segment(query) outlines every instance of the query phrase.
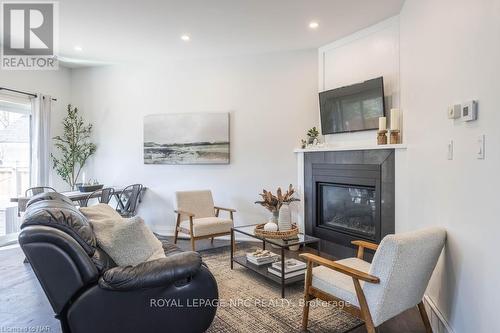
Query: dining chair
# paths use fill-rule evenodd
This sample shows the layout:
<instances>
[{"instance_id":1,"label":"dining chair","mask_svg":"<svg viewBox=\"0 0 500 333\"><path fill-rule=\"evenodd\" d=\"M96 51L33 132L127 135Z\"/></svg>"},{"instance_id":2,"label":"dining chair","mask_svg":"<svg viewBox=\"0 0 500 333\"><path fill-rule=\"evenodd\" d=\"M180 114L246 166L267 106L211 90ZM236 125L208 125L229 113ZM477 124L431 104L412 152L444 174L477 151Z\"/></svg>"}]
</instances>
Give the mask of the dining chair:
<instances>
[{"instance_id":1,"label":"dining chair","mask_svg":"<svg viewBox=\"0 0 500 333\"><path fill-rule=\"evenodd\" d=\"M25 198L18 198L18 217L20 217L22 212L26 211L26 206L31 197L38 194L46 192L57 192L54 188L47 186L36 186L38 187L34 187L28 188L25 192Z\"/></svg>"},{"instance_id":2,"label":"dining chair","mask_svg":"<svg viewBox=\"0 0 500 333\"><path fill-rule=\"evenodd\" d=\"M117 204L116 209L119 214L123 217L130 217L135 216L138 205L143 188L143 184L134 184L126 187L120 192L116 195L117 199Z\"/></svg>"},{"instance_id":3,"label":"dining chair","mask_svg":"<svg viewBox=\"0 0 500 333\"><path fill-rule=\"evenodd\" d=\"M230 235L233 224L233 215L236 209L218 207L214 205L212 194L210 190L200 190L198 191L182 191L176 192L177 209L174 211L177 215L176 227L174 237L174 244L177 244L178 233L181 232L190 236L192 250L195 251L195 240L210 238L213 243L214 237ZM229 218L221 218L218 213L222 210L229 212Z\"/></svg>"},{"instance_id":4,"label":"dining chair","mask_svg":"<svg viewBox=\"0 0 500 333\"><path fill-rule=\"evenodd\" d=\"M25 192L25 197L30 197L41 193L48 192L57 192L54 188L47 186L36 186L38 187L34 187L28 188Z\"/></svg>"},{"instance_id":5,"label":"dining chair","mask_svg":"<svg viewBox=\"0 0 500 333\"><path fill-rule=\"evenodd\" d=\"M379 245L363 241L352 241L353 245L358 246L357 257L334 261L309 253L299 255L307 261L302 328L303 332L307 330L310 303L314 298L346 305L340 308L364 321L368 333L375 333L377 327L386 321L413 307L417 306L427 333L433 333L423 302L424 293L445 243L446 237L446 230L435 227L417 231L386 236ZM363 259L365 248L376 251L371 264ZM312 266L317 263L317 267Z\"/></svg>"},{"instance_id":6,"label":"dining chair","mask_svg":"<svg viewBox=\"0 0 500 333\"><path fill-rule=\"evenodd\" d=\"M105 188L94 191L90 194L84 199L79 201L80 207L87 207L90 199L94 198L98 199L98 202L108 204L113 196L115 192L114 188Z\"/></svg>"}]
</instances>

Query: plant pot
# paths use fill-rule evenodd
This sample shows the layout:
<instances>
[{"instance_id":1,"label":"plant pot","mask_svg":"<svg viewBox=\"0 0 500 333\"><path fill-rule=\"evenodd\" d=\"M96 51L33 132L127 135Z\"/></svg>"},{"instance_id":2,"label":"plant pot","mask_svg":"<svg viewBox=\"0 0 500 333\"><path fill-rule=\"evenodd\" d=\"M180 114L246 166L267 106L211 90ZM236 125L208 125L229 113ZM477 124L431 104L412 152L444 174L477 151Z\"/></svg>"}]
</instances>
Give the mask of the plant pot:
<instances>
[{"instance_id":1,"label":"plant pot","mask_svg":"<svg viewBox=\"0 0 500 333\"><path fill-rule=\"evenodd\" d=\"M102 189L104 185L102 184L97 184L95 185L79 185L78 188L79 191L85 193L91 192Z\"/></svg>"}]
</instances>

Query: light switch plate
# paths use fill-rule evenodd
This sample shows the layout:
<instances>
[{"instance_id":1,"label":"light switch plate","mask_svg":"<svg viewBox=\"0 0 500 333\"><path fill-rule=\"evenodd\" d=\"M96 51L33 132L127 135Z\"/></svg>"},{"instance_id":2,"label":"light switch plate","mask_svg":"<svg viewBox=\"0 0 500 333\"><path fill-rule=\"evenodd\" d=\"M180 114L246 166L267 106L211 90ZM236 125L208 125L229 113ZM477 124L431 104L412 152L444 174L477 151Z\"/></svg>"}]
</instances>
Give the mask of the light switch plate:
<instances>
[{"instance_id":1,"label":"light switch plate","mask_svg":"<svg viewBox=\"0 0 500 333\"><path fill-rule=\"evenodd\" d=\"M485 159L485 134L478 136L477 141L477 150L476 155L477 153L477 159Z\"/></svg>"},{"instance_id":2,"label":"light switch plate","mask_svg":"<svg viewBox=\"0 0 500 333\"><path fill-rule=\"evenodd\" d=\"M461 114L461 106L460 104L456 104L454 105L450 105L448 108L448 119L455 119L460 118Z\"/></svg>"},{"instance_id":3,"label":"light switch plate","mask_svg":"<svg viewBox=\"0 0 500 333\"><path fill-rule=\"evenodd\" d=\"M449 140L449 142L447 148L447 159L449 160L453 160L453 140Z\"/></svg>"}]
</instances>

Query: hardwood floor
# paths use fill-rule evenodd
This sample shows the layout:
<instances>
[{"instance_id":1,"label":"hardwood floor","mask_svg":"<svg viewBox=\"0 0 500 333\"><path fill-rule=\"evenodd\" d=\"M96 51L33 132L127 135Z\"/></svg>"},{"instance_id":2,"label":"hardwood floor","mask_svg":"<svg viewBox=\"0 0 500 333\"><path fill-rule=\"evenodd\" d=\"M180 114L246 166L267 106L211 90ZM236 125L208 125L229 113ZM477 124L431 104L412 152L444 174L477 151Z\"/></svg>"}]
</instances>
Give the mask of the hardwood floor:
<instances>
[{"instance_id":1,"label":"hardwood floor","mask_svg":"<svg viewBox=\"0 0 500 333\"><path fill-rule=\"evenodd\" d=\"M19 331L33 328L49 328L45 332L61 332L59 322L55 319L51 308L29 264L23 264L24 255L19 247L0 249L0 330L5 331L15 328ZM424 333L425 329L416 307L385 323L379 328L378 333ZM196 247L200 251L229 245L229 241L223 240L215 240L213 244L208 239L197 241ZM181 249L189 250L191 246L189 240L179 240L178 245ZM364 325L350 331L350 333L366 333Z\"/></svg>"}]
</instances>

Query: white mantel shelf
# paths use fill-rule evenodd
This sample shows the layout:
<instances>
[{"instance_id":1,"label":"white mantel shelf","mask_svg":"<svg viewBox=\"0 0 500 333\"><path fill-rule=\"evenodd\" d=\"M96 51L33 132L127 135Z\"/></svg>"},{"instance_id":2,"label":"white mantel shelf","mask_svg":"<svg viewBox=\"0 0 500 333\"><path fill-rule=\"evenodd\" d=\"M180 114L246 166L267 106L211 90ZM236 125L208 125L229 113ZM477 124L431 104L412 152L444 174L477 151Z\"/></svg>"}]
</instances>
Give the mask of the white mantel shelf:
<instances>
[{"instance_id":1,"label":"white mantel shelf","mask_svg":"<svg viewBox=\"0 0 500 333\"><path fill-rule=\"evenodd\" d=\"M407 149L406 144L388 144L386 145L371 145L349 146L335 146L331 145L314 148L296 149L293 151L296 153L314 152L337 151L347 151L366 150L370 150L393 149Z\"/></svg>"}]
</instances>

